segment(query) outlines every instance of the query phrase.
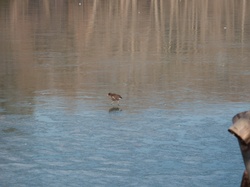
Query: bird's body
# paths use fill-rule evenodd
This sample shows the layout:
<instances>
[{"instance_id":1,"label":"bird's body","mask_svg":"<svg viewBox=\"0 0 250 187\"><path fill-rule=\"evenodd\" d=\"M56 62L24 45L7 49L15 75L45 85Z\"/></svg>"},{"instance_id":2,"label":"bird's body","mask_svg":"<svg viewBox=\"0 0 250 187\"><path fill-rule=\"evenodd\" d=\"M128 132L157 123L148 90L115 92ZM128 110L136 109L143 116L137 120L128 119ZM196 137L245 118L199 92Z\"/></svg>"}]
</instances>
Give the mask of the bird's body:
<instances>
[{"instance_id":1,"label":"bird's body","mask_svg":"<svg viewBox=\"0 0 250 187\"><path fill-rule=\"evenodd\" d=\"M119 106L119 100L123 98L118 94L112 93L108 93L108 96L111 98L112 102L112 103L116 101L118 104Z\"/></svg>"}]
</instances>

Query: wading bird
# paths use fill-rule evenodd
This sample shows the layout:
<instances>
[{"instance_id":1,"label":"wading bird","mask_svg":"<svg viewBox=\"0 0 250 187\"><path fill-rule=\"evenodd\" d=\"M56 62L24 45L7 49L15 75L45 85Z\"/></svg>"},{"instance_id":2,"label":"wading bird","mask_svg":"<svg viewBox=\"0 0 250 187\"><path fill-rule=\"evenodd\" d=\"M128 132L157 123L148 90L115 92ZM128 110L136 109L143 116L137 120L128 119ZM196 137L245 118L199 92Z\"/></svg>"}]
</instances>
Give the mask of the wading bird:
<instances>
[{"instance_id":1,"label":"wading bird","mask_svg":"<svg viewBox=\"0 0 250 187\"><path fill-rule=\"evenodd\" d=\"M108 93L108 95L111 99L112 101L112 105L114 101L115 103L115 100L118 104L119 106L119 100L123 98L118 94L112 93Z\"/></svg>"}]
</instances>

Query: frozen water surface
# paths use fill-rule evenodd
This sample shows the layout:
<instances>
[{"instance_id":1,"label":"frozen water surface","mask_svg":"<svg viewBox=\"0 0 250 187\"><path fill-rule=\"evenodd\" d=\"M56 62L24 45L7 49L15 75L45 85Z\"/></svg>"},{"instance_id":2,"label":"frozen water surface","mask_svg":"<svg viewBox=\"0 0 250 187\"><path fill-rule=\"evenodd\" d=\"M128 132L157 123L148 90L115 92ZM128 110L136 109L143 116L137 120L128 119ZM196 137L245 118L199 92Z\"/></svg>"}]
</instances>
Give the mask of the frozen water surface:
<instances>
[{"instance_id":1,"label":"frozen water surface","mask_svg":"<svg viewBox=\"0 0 250 187\"><path fill-rule=\"evenodd\" d=\"M2 115L1 120L1 155L2 184L15 185L20 183L24 186L37 185L42 186L46 184L53 186L67 185L74 186L163 186L167 185L172 186L197 186L201 183L205 186L216 186L218 183L223 186L239 183L243 167L236 140L227 132L231 117L235 112L243 110L248 105L243 103L212 104L202 103L187 103L178 106L174 109L160 108L137 109L136 105L120 105L119 110L109 112L109 104L101 106L97 103L90 105L83 99L79 99L73 111L68 110L67 106L61 107L66 102L58 98L41 96L37 98L42 104L37 104L33 115Z\"/></svg>"}]
</instances>

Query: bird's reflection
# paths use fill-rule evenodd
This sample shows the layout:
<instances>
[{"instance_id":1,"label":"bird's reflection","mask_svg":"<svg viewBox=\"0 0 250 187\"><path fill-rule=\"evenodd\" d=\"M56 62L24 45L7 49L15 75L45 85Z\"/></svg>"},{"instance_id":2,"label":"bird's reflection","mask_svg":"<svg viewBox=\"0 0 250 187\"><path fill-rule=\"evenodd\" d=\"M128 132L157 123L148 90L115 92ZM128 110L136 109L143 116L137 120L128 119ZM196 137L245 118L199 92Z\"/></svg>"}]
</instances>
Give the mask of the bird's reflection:
<instances>
[{"instance_id":1,"label":"bird's reflection","mask_svg":"<svg viewBox=\"0 0 250 187\"><path fill-rule=\"evenodd\" d=\"M10 133L15 132L18 130L15 128L11 127L9 128L1 130L6 133Z\"/></svg>"},{"instance_id":2,"label":"bird's reflection","mask_svg":"<svg viewBox=\"0 0 250 187\"><path fill-rule=\"evenodd\" d=\"M113 107L109 109L109 113L115 112L119 112L123 110L118 107Z\"/></svg>"}]
</instances>

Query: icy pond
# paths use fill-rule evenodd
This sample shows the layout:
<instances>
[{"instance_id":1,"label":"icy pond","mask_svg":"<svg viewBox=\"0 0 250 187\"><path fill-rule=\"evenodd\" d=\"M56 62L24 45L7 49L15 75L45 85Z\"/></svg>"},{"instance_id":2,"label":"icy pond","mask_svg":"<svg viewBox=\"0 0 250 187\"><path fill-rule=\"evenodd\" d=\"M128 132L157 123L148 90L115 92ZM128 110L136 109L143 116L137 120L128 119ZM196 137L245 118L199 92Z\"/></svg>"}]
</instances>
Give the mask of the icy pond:
<instances>
[{"instance_id":1,"label":"icy pond","mask_svg":"<svg viewBox=\"0 0 250 187\"><path fill-rule=\"evenodd\" d=\"M155 186L186 187L203 186L234 187L240 185L244 167L237 139L227 131L232 124L231 118L237 113L249 110L250 98L250 7L247 1L228 0L194 1L146 1L142 0L132 1L113 0L103 1L94 0L90 1L80 0L65 1L61 0L23 1L13 0L1 2L0 11L0 170L0 186L16 186L20 187L33 186L99 186L112 187L123 186L148 187ZM107 95L110 91L123 96L119 106L111 101Z\"/></svg>"}]
</instances>

